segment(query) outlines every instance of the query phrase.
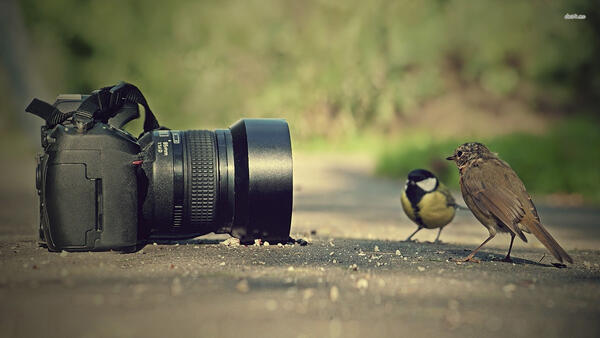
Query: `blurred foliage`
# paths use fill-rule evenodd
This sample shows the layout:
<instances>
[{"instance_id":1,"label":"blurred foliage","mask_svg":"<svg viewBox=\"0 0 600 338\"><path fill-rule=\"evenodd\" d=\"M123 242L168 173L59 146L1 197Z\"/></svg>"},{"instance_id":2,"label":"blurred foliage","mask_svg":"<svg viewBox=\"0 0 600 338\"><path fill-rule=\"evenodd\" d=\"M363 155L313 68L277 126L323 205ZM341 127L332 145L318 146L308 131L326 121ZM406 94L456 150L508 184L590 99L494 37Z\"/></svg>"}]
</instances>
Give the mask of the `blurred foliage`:
<instances>
[{"instance_id":1,"label":"blurred foliage","mask_svg":"<svg viewBox=\"0 0 600 338\"><path fill-rule=\"evenodd\" d=\"M586 117L567 119L556 125L545 135L511 134L483 140L490 150L495 152L513 168L521 178L530 192L545 194L555 193L580 194L588 201L596 204L600 203L600 157L597 152L600 147L600 121ZM405 179L408 172L416 168L428 168L450 187L459 188L458 172L453 162L445 161L446 157L452 154L458 145L472 140L459 139L439 141L428 138L416 138L403 140L387 147L380 155L376 170L378 174Z\"/></svg>"},{"instance_id":2,"label":"blurred foliage","mask_svg":"<svg viewBox=\"0 0 600 338\"><path fill-rule=\"evenodd\" d=\"M387 131L430 99L452 89L454 85L476 85L500 97L517 96L535 107L562 107L594 98L600 89L598 9L594 1L383 1L335 0L283 1L276 0L212 1L173 0L167 3L155 0L113 1L54 0L50 1L21 0L22 9L49 87L57 92L86 92L122 80L137 84L146 95L163 124L176 128L223 127L244 116L285 117L290 121L295 137L327 136L354 135L368 129ZM586 13L589 19L580 21L562 19L565 13Z\"/></svg>"},{"instance_id":3,"label":"blurred foliage","mask_svg":"<svg viewBox=\"0 0 600 338\"><path fill-rule=\"evenodd\" d=\"M245 1L141 0L126 1L56 0L50 1L20 0L34 55L49 91L82 93L123 80L139 85L162 124L177 129L222 128L243 117L283 117L289 120L295 144L304 149L362 149L374 153L384 147L377 170L382 174L403 178L408 170L418 167L431 168L456 188L456 171L442 159L467 137L480 136L513 167L534 192L579 192L600 202L599 128L594 117L573 118L574 113L589 112L600 96L600 8L594 0L526 1L469 1L249 0ZM434 99L463 92L475 93L482 103L469 106L490 127L478 133L466 133L462 125L476 122L473 114L465 114L464 106L433 105L436 113L417 129L414 121ZM545 135L513 134L488 138L495 129L508 132L535 128L512 128L523 123L522 115L536 116L529 125L546 127L536 121L564 121ZM587 20L564 20L566 13L586 14ZM508 116L508 108L516 119L493 119L494 115ZM469 101L469 95L455 95L457 102ZM439 110L451 118L441 120ZM519 102L514 104L501 108L503 102ZM460 128L448 128L452 120ZM517 112L512 107L527 107Z\"/></svg>"}]
</instances>

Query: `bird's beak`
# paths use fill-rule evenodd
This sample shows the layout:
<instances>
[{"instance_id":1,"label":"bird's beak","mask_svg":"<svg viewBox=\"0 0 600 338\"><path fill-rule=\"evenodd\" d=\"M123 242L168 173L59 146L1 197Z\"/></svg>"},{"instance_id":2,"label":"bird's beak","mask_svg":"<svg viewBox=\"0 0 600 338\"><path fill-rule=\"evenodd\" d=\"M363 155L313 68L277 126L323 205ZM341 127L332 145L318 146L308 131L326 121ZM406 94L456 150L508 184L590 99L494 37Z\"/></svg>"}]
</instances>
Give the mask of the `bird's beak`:
<instances>
[{"instance_id":1,"label":"bird's beak","mask_svg":"<svg viewBox=\"0 0 600 338\"><path fill-rule=\"evenodd\" d=\"M455 156L453 155L448 157L447 156L446 160L455 160Z\"/></svg>"}]
</instances>

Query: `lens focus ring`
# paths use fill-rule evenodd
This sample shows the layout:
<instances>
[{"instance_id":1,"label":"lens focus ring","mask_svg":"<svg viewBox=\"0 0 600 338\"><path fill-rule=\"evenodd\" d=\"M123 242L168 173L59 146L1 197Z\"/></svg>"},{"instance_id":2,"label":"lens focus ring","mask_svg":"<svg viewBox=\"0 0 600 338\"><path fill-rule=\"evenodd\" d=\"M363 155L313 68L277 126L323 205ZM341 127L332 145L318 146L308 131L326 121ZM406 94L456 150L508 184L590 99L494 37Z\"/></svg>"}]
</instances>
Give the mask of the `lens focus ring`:
<instances>
[{"instance_id":1,"label":"lens focus ring","mask_svg":"<svg viewBox=\"0 0 600 338\"><path fill-rule=\"evenodd\" d=\"M189 220L192 225L206 225L211 224L215 221L217 182L216 183L215 143L214 132L203 130L191 130L186 132L187 148L189 193L188 197L189 213Z\"/></svg>"}]
</instances>

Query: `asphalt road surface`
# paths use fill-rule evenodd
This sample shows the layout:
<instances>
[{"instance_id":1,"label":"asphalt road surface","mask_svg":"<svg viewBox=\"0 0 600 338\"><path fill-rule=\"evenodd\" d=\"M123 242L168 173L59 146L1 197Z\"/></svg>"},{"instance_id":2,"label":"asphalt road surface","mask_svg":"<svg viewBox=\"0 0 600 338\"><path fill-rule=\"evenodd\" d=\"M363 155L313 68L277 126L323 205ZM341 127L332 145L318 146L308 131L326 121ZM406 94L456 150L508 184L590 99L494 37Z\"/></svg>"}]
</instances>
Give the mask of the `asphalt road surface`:
<instances>
[{"instance_id":1,"label":"asphalt road surface","mask_svg":"<svg viewBox=\"0 0 600 338\"><path fill-rule=\"evenodd\" d=\"M4 167L0 182L0 336L5 337L214 337L223 336L282 337L424 337L439 336L464 337L600 337L600 210L538 207L543 223L575 260L575 264L560 269L553 265L554 260L533 236L527 244L516 240L513 252L514 264L498 262L506 253L510 237L500 234L477 254L482 263L457 264L450 259L463 257L487 237L487 231L465 210L442 233L440 244L432 244L436 231L423 230L416 236L417 242L402 242L416 228L402 213L399 201L402 182L372 178L372 160L357 156L297 155L295 159L295 197L292 237L307 239L309 245L229 246L220 243L229 236L211 235L184 242L158 243L133 254L106 253L50 253L35 244L37 201L33 188L33 161L14 161Z\"/></svg>"}]
</instances>

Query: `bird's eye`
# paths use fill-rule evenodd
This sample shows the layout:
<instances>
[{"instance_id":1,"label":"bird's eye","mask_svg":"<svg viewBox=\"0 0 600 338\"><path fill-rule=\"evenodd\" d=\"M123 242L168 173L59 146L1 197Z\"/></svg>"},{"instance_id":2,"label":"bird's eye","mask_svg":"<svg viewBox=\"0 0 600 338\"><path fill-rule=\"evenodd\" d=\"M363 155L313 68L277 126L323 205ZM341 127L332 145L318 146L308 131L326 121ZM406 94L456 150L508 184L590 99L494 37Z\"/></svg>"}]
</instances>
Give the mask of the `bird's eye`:
<instances>
[{"instance_id":1,"label":"bird's eye","mask_svg":"<svg viewBox=\"0 0 600 338\"><path fill-rule=\"evenodd\" d=\"M462 151L458 151L457 154L458 157L461 157L463 153Z\"/></svg>"}]
</instances>

